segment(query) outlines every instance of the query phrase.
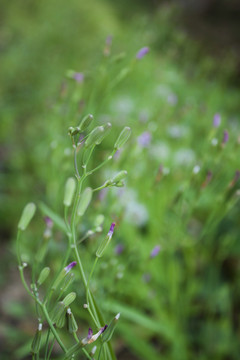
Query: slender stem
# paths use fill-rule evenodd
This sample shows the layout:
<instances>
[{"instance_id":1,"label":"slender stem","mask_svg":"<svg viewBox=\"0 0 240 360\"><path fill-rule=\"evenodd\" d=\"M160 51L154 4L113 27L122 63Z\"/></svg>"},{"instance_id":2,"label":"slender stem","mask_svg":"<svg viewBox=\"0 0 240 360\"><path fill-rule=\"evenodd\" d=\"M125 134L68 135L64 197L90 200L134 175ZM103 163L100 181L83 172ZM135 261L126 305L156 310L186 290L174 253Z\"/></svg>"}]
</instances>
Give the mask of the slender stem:
<instances>
[{"instance_id":1,"label":"slender stem","mask_svg":"<svg viewBox=\"0 0 240 360\"><path fill-rule=\"evenodd\" d=\"M90 175L94 173L94 172L98 170L105 165L108 161L112 160L113 157L116 151L115 149L108 158L95 168L94 169L89 171L88 174Z\"/></svg>"},{"instance_id":2,"label":"slender stem","mask_svg":"<svg viewBox=\"0 0 240 360\"><path fill-rule=\"evenodd\" d=\"M87 283L86 296L88 307L89 305L89 289L90 281L91 279L95 268L98 260L98 257L96 257L91 271L90 275L89 275Z\"/></svg>"},{"instance_id":3,"label":"slender stem","mask_svg":"<svg viewBox=\"0 0 240 360\"><path fill-rule=\"evenodd\" d=\"M48 359L47 358L48 349L50 336L51 330L52 329L48 328L47 336L45 346L45 351L44 360Z\"/></svg>"},{"instance_id":4,"label":"slender stem","mask_svg":"<svg viewBox=\"0 0 240 360\"><path fill-rule=\"evenodd\" d=\"M80 175L78 170L77 161L77 149L76 145L72 146L74 147L74 165L77 178L78 179L80 179Z\"/></svg>"},{"instance_id":5,"label":"slender stem","mask_svg":"<svg viewBox=\"0 0 240 360\"><path fill-rule=\"evenodd\" d=\"M66 354L67 350L59 336L55 328L54 327L50 318L47 310L45 304L41 304L42 310L48 323L55 338L64 352L65 352Z\"/></svg>"},{"instance_id":6,"label":"slender stem","mask_svg":"<svg viewBox=\"0 0 240 360\"><path fill-rule=\"evenodd\" d=\"M104 189L104 188L109 187L109 185L103 184L103 185L99 187L92 190L94 192Z\"/></svg>"},{"instance_id":7,"label":"slender stem","mask_svg":"<svg viewBox=\"0 0 240 360\"><path fill-rule=\"evenodd\" d=\"M50 358L53 348L55 341L55 339L53 339L52 342L51 347L50 347L48 355L47 360L50 360Z\"/></svg>"}]
</instances>

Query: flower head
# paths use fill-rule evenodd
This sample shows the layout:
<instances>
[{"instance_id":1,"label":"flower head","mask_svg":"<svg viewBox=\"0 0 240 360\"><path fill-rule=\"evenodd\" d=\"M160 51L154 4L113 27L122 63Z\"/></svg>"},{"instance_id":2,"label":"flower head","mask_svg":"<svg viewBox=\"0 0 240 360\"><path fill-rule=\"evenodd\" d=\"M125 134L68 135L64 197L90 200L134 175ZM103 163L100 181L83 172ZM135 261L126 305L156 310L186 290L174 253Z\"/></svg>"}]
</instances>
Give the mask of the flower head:
<instances>
[{"instance_id":1,"label":"flower head","mask_svg":"<svg viewBox=\"0 0 240 360\"><path fill-rule=\"evenodd\" d=\"M116 224L114 223L112 223L109 230L108 235L110 237L112 237L114 230L114 228Z\"/></svg>"},{"instance_id":2,"label":"flower head","mask_svg":"<svg viewBox=\"0 0 240 360\"><path fill-rule=\"evenodd\" d=\"M64 268L64 269L66 273L66 274L70 271L71 271L72 268L76 266L77 262L75 261L72 262Z\"/></svg>"},{"instance_id":3,"label":"flower head","mask_svg":"<svg viewBox=\"0 0 240 360\"><path fill-rule=\"evenodd\" d=\"M141 59L149 52L149 47L144 47L142 48L138 51L136 55L136 59L140 60Z\"/></svg>"}]
</instances>

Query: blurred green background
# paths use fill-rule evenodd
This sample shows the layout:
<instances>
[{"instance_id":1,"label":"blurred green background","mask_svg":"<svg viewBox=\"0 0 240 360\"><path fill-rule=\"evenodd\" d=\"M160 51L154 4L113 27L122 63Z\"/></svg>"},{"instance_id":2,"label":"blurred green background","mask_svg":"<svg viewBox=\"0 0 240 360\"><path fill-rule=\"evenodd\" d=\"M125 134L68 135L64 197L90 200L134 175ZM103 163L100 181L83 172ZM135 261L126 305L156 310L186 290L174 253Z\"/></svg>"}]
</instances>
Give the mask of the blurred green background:
<instances>
[{"instance_id":1,"label":"blurred green background","mask_svg":"<svg viewBox=\"0 0 240 360\"><path fill-rule=\"evenodd\" d=\"M239 360L240 342L240 303L239 182L238 178L240 137L239 117L240 107L240 46L240 7L237 1L190 0L174 1L99 1L61 0L41 1L25 0L4 2L1 7L0 44L0 94L1 116L0 128L1 186L1 221L0 276L1 292L0 315L0 346L3 359L28 359L30 341L36 327L33 305L26 295L18 275L14 240L18 220L24 205L29 201L44 202L61 215L65 180L74 173L70 140L67 135L68 126L76 126L82 115L91 112L99 124L109 121L113 124L112 133L101 145L94 159L96 164L108 155L120 130L125 126L132 127L132 137L118 157L95 178L90 179L89 186L98 186L114 172L121 169L129 171L126 187L109 191L95 196L79 228L80 234L92 227L97 214L105 214L104 232L112 220L118 222L113 241L94 277L93 288L109 318L120 310L122 317L113 340L118 359L217 360ZM25 256L30 265L34 260L33 253L39 245L44 228L43 216L40 211L23 245ZM64 240L55 228L55 237L49 251L47 265L57 267L64 248ZM87 267L90 272L95 246L94 238L83 247ZM151 51L138 62L135 57L138 49L148 45ZM83 73L85 78L81 84L71 79L71 71ZM150 257L152 249L158 245L162 248L155 258ZM212 126L216 113L221 120L219 127ZM107 36L112 36L112 46L105 45ZM228 132L229 140L224 143L224 131ZM121 245L121 254L115 249Z\"/></svg>"}]
</instances>

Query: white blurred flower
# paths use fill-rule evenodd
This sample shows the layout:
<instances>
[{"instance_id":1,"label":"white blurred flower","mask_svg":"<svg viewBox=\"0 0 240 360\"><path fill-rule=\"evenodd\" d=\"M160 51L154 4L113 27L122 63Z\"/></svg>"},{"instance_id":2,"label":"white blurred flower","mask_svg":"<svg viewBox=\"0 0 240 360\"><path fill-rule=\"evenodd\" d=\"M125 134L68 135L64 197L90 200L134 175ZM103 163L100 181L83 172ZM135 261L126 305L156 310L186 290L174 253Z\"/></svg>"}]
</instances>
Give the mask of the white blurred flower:
<instances>
[{"instance_id":1,"label":"white blurred flower","mask_svg":"<svg viewBox=\"0 0 240 360\"><path fill-rule=\"evenodd\" d=\"M149 152L150 156L152 156L152 157L160 162L169 158L170 154L170 149L169 147L166 143L162 142L157 142L159 143L156 143L151 146L150 145Z\"/></svg>"},{"instance_id":2,"label":"white blurred flower","mask_svg":"<svg viewBox=\"0 0 240 360\"><path fill-rule=\"evenodd\" d=\"M170 137L173 138L181 138L187 135L188 133L188 128L182 125L172 125L167 128L167 131Z\"/></svg>"},{"instance_id":3,"label":"white blurred flower","mask_svg":"<svg viewBox=\"0 0 240 360\"><path fill-rule=\"evenodd\" d=\"M193 163L195 159L195 154L193 150L189 149L179 149L175 154L174 158L174 162L178 165L189 165Z\"/></svg>"}]
</instances>

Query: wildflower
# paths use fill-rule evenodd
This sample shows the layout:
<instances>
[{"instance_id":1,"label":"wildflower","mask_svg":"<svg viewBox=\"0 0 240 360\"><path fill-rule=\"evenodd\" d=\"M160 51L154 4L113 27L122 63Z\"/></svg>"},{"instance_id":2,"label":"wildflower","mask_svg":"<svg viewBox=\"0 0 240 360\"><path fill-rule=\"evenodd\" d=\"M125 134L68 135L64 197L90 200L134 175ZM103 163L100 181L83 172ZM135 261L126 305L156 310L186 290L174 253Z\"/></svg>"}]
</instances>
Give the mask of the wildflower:
<instances>
[{"instance_id":1,"label":"wildflower","mask_svg":"<svg viewBox=\"0 0 240 360\"><path fill-rule=\"evenodd\" d=\"M84 74L79 72L75 72L73 76L73 79L76 80L77 83L82 83L84 79Z\"/></svg>"},{"instance_id":2,"label":"wildflower","mask_svg":"<svg viewBox=\"0 0 240 360\"><path fill-rule=\"evenodd\" d=\"M160 245L156 245L152 250L150 254L150 258L153 258L157 256L161 249L161 246Z\"/></svg>"},{"instance_id":3,"label":"wildflower","mask_svg":"<svg viewBox=\"0 0 240 360\"><path fill-rule=\"evenodd\" d=\"M149 52L149 47L144 47L140 49L136 55L136 59L140 60L141 59Z\"/></svg>"},{"instance_id":4,"label":"wildflower","mask_svg":"<svg viewBox=\"0 0 240 360\"><path fill-rule=\"evenodd\" d=\"M151 133L147 131L146 131L142 133L137 139L139 146L141 146L143 148L148 147L151 141L152 137Z\"/></svg>"},{"instance_id":5,"label":"wildflower","mask_svg":"<svg viewBox=\"0 0 240 360\"><path fill-rule=\"evenodd\" d=\"M70 271L71 271L72 268L76 266L77 262L75 261L72 262L64 268L66 274Z\"/></svg>"},{"instance_id":6,"label":"wildflower","mask_svg":"<svg viewBox=\"0 0 240 360\"><path fill-rule=\"evenodd\" d=\"M89 328L87 337L83 339L82 340L81 342L83 346L89 344L90 344L98 339L99 336L107 329L108 325L106 325L100 329L97 333L93 335L93 332L91 328Z\"/></svg>"},{"instance_id":7,"label":"wildflower","mask_svg":"<svg viewBox=\"0 0 240 360\"><path fill-rule=\"evenodd\" d=\"M224 130L223 136L222 145L225 145L229 140L229 134L227 130Z\"/></svg>"},{"instance_id":8,"label":"wildflower","mask_svg":"<svg viewBox=\"0 0 240 360\"><path fill-rule=\"evenodd\" d=\"M216 128L220 126L221 122L221 118L220 114L216 113L213 118L213 127L214 127Z\"/></svg>"},{"instance_id":9,"label":"wildflower","mask_svg":"<svg viewBox=\"0 0 240 360\"><path fill-rule=\"evenodd\" d=\"M114 250L115 254L117 255L121 255L124 249L124 245L122 244L117 244Z\"/></svg>"}]
</instances>

